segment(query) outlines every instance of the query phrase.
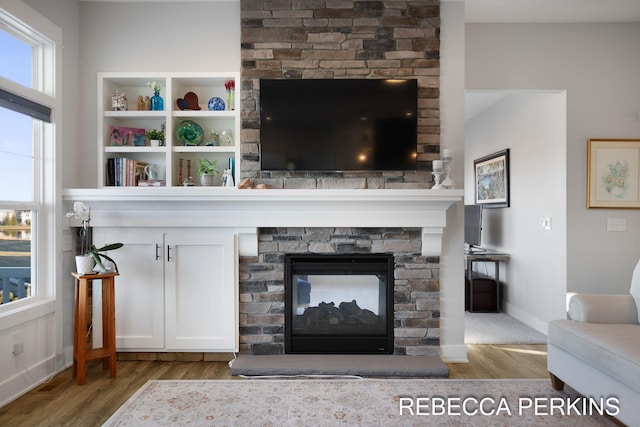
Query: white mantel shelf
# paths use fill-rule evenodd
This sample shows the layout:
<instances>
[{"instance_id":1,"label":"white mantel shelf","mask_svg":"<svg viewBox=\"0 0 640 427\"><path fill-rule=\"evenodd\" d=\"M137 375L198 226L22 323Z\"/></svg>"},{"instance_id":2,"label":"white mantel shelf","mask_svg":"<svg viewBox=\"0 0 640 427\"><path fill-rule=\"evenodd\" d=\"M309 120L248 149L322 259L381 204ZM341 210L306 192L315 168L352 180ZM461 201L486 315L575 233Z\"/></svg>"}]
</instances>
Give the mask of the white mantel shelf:
<instances>
[{"instance_id":1,"label":"white mantel shelf","mask_svg":"<svg viewBox=\"0 0 640 427\"><path fill-rule=\"evenodd\" d=\"M63 199L71 205L74 201L82 201L91 207L91 227L213 227L238 228L240 234L257 234L257 228L264 227L421 227L423 231L423 256L440 255L442 233L446 224L446 211L452 205L463 200L463 190L387 189L240 189L219 187L209 188L198 187L182 188L134 188L70 189L63 191Z\"/></svg>"}]
</instances>

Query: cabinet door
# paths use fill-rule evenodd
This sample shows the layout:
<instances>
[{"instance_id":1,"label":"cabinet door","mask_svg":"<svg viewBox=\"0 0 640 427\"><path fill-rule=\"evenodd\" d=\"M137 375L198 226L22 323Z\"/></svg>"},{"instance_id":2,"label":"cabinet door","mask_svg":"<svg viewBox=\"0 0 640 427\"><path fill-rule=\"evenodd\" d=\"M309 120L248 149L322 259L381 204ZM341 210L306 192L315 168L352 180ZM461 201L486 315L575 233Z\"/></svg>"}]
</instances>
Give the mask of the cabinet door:
<instances>
[{"instance_id":1,"label":"cabinet door","mask_svg":"<svg viewBox=\"0 0 640 427\"><path fill-rule=\"evenodd\" d=\"M237 252L234 232L214 230L189 230L175 229L165 234L166 286L165 314L166 344L167 350L220 351L238 351L237 264Z\"/></svg>"},{"instance_id":2,"label":"cabinet door","mask_svg":"<svg viewBox=\"0 0 640 427\"><path fill-rule=\"evenodd\" d=\"M94 244L99 247L104 244L120 242L125 246L108 254L117 263L120 274L115 280L116 346L119 351L151 350L164 348L164 272L162 234L159 230L151 229L144 230L123 228L94 228ZM100 293L94 291L94 332L101 322L101 314L96 314L101 306ZM94 333L94 343L100 334Z\"/></svg>"}]
</instances>

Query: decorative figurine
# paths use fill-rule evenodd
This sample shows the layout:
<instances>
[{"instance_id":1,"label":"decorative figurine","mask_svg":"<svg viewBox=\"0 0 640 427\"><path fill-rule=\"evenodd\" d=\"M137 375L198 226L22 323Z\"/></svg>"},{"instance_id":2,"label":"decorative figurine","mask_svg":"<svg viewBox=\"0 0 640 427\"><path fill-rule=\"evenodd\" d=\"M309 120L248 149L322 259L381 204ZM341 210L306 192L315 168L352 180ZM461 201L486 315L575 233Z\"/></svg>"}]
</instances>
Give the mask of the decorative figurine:
<instances>
[{"instance_id":1,"label":"decorative figurine","mask_svg":"<svg viewBox=\"0 0 640 427\"><path fill-rule=\"evenodd\" d=\"M112 110L115 111L127 111L127 101L126 94L124 93L119 92L119 90L116 90L112 96Z\"/></svg>"},{"instance_id":2,"label":"decorative figurine","mask_svg":"<svg viewBox=\"0 0 640 427\"><path fill-rule=\"evenodd\" d=\"M442 155L442 159L444 166L445 178L442 182L442 187L448 189L454 189L456 186L455 182L451 178L451 164L453 160L451 152L449 149L444 149Z\"/></svg>"}]
</instances>

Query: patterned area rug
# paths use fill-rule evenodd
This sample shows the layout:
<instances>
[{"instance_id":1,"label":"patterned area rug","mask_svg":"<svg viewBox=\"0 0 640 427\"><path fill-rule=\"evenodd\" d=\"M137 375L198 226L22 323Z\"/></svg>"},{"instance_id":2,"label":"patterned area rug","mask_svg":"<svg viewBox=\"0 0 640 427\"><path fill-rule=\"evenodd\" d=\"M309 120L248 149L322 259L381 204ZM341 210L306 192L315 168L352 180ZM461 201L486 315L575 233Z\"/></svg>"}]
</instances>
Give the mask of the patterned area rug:
<instances>
[{"instance_id":1,"label":"patterned area rug","mask_svg":"<svg viewBox=\"0 0 640 427\"><path fill-rule=\"evenodd\" d=\"M610 426L614 424L593 410L593 404L567 392L557 392L552 389L548 380L458 380L424 379L409 380L397 379L323 379L150 381L138 390L103 426L346 426L422 426L426 425L491 426ZM615 409L604 403L604 410Z\"/></svg>"}]
</instances>

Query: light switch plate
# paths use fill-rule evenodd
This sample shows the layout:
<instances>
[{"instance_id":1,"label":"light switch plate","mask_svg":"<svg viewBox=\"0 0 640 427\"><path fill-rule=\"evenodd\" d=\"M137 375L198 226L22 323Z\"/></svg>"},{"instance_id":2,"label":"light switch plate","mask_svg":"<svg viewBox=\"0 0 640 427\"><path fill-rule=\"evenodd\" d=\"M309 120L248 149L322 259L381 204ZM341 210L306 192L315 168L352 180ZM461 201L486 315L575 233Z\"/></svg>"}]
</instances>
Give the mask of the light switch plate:
<instances>
[{"instance_id":1,"label":"light switch plate","mask_svg":"<svg viewBox=\"0 0 640 427\"><path fill-rule=\"evenodd\" d=\"M624 218L607 218L607 231L610 232L626 232L626 219Z\"/></svg>"},{"instance_id":2,"label":"light switch plate","mask_svg":"<svg viewBox=\"0 0 640 427\"><path fill-rule=\"evenodd\" d=\"M552 221L551 217L544 217L540 219L540 224L542 229L548 231L552 229Z\"/></svg>"}]
</instances>

